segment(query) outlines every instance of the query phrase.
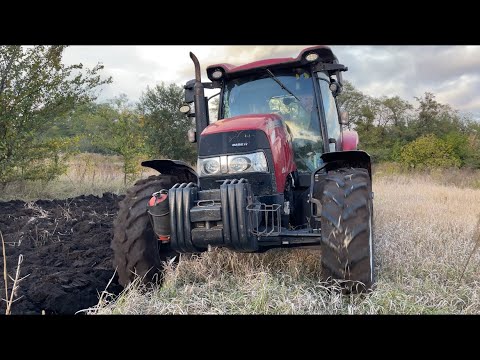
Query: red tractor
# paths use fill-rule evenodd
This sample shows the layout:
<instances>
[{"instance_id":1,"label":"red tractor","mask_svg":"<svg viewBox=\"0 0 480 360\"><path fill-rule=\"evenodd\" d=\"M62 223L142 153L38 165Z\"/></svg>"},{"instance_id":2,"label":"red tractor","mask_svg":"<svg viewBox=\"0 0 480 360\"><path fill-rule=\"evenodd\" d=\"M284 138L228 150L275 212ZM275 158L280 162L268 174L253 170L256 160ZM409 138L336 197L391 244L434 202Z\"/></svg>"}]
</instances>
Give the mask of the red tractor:
<instances>
[{"instance_id":1,"label":"red tractor","mask_svg":"<svg viewBox=\"0 0 480 360\"><path fill-rule=\"evenodd\" d=\"M302 247L323 245L320 259L325 279L338 280L347 292L366 291L374 285L373 200L370 155L357 149L358 137L355 132L341 130L347 119L338 107L336 97L342 90L342 72L349 70L341 64L328 46L317 46L304 49L296 58L282 58L263 60L239 66L220 64L209 66L206 73L211 82L202 83L199 63L194 54L190 54L195 66L195 78L185 85L185 104L180 111L195 119L196 129L188 132L189 141L198 143L198 162L196 171L184 162L177 160L145 160L142 165L157 170L160 174L137 182L127 193L114 224L113 250L120 283L125 286L138 274L150 282L162 268L163 261L179 253L200 253L211 247L224 247L241 252L261 252L278 247ZM205 89L220 89L218 121L209 124L208 98L204 94Z\"/></svg>"}]
</instances>

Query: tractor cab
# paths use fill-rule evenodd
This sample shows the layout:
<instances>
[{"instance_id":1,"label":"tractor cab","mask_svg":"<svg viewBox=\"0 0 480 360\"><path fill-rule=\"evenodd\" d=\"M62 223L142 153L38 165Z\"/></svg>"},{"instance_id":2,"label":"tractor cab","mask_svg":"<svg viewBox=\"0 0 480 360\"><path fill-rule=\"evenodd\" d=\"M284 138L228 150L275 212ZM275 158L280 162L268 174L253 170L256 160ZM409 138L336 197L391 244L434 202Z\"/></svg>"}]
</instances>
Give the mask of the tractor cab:
<instances>
[{"instance_id":1,"label":"tractor cab","mask_svg":"<svg viewBox=\"0 0 480 360\"><path fill-rule=\"evenodd\" d=\"M254 74L225 81L219 119L229 118L242 115L263 114L277 114L285 124L292 143L297 169L303 171L314 171L320 164L320 155L325 151L324 147L315 97L315 93L311 75L304 68L292 68L274 72L260 71Z\"/></svg>"},{"instance_id":2,"label":"tractor cab","mask_svg":"<svg viewBox=\"0 0 480 360\"><path fill-rule=\"evenodd\" d=\"M202 83L209 88L217 88L221 89L218 119L228 119L244 115L275 114L283 121L291 138L296 167L301 172L312 172L322 164L321 155L326 152L341 150L342 132L339 111L334 98L342 91L342 72L348 69L339 63L329 47L319 46L305 49L295 58L286 58L263 60L240 66L225 64L210 65L207 69L207 74L212 83ZM187 103L194 103L193 88L195 79L185 85ZM204 130L197 127L197 133ZM198 135L191 138L197 140ZM190 116L196 116L193 112ZM207 125L207 121L202 122Z\"/></svg>"}]
</instances>

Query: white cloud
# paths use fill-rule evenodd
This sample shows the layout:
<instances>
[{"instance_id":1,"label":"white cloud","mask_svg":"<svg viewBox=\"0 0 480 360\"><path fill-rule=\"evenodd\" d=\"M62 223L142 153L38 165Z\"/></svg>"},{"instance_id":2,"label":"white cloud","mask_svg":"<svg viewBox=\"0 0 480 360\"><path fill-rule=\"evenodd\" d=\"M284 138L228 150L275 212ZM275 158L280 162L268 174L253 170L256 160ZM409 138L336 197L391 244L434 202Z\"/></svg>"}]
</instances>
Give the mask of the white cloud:
<instances>
[{"instance_id":1,"label":"white cloud","mask_svg":"<svg viewBox=\"0 0 480 360\"><path fill-rule=\"evenodd\" d=\"M435 93L438 100L447 103L460 110L480 114L480 46L331 46L340 61L350 68L344 76L360 90L372 96L391 96L398 95L413 103L415 96L420 96L426 91ZM271 57L296 57L301 50L310 45L286 46L182 46L71 46L65 51L64 60L68 64L81 62L90 68L100 61L105 65L104 75L113 77L113 83L105 88L101 96L101 100L125 93L133 100L137 100L145 88L161 82L183 84L194 77L193 65L189 56L190 51L194 52L200 61L205 79L205 67L215 63L231 63L237 65Z\"/></svg>"}]
</instances>

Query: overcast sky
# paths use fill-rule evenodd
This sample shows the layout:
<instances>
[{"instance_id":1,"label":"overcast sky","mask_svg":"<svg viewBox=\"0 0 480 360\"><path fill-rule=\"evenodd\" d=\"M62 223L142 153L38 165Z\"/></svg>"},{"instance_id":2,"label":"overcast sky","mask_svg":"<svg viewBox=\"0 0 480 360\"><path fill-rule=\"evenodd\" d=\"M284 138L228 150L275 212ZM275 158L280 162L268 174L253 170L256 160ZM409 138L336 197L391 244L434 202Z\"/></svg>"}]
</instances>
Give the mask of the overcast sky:
<instances>
[{"instance_id":1,"label":"overcast sky","mask_svg":"<svg viewBox=\"0 0 480 360\"><path fill-rule=\"evenodd\" d=\"M349 67L349 71L343 74L356 88L367 94L377 97L398 95L414 104L416 96L421 96L425 91L433 92L439 102L446 103L463 112L470 113L476 118L480 118L480 46L356 46L330 46L341 63ZM194 77L193 65L189 57L189 51L194 52L198 57L203 71L208 65L222 62L238 65L266 58L283 57L296 57L301 50L310 45L292 46L192 46L71 46L64 52L64 62L68 64L81 63L91 68L99 62L106 66L103 74L113 76L113 83L103 89L99 100L104 100L125 93L131 100L136 101L147 87L161 82L183 84ZM204 71L202 79L208 81Z\"/></svg>"}]
</instances>

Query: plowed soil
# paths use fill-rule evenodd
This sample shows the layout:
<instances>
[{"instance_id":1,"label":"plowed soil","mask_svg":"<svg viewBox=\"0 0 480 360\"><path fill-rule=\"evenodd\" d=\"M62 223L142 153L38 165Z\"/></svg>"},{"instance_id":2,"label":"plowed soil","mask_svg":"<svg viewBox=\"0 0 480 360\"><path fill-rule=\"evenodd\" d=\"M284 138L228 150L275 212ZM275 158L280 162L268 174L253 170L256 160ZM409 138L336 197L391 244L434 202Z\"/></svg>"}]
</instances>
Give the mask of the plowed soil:
<instances>
[{"instance_id":1,"label":"plowed soil","mask_svg":"<svg viewBox=\"0 0 480 360\"><path fill-rule=\"evenodd\" d=\"M97 304L100 295L114 274L110 244L112 237L112 224L118 209L117 205L122 196L106 193L101 197L91 195L61 200L40 200L29 203L18 201L0 202L0 227L5 243L8 276L15 277L19 256L23 255L23 261L20 267L20 278L25 277L19 284L11 309L12 314L41 314L43 310L47 314L73 314L79 310L87 308ZM115 276L107 291L113 293L118 293L121 289ZM5 289L3 275L0 280L0 297L5 300ZM0 306L0 313L5 314L6 303L2 300ZM8 286L10 291L14 282L9 277ZM3 254L0 270L3 274Z\"/></svg>"}]
</instances>

